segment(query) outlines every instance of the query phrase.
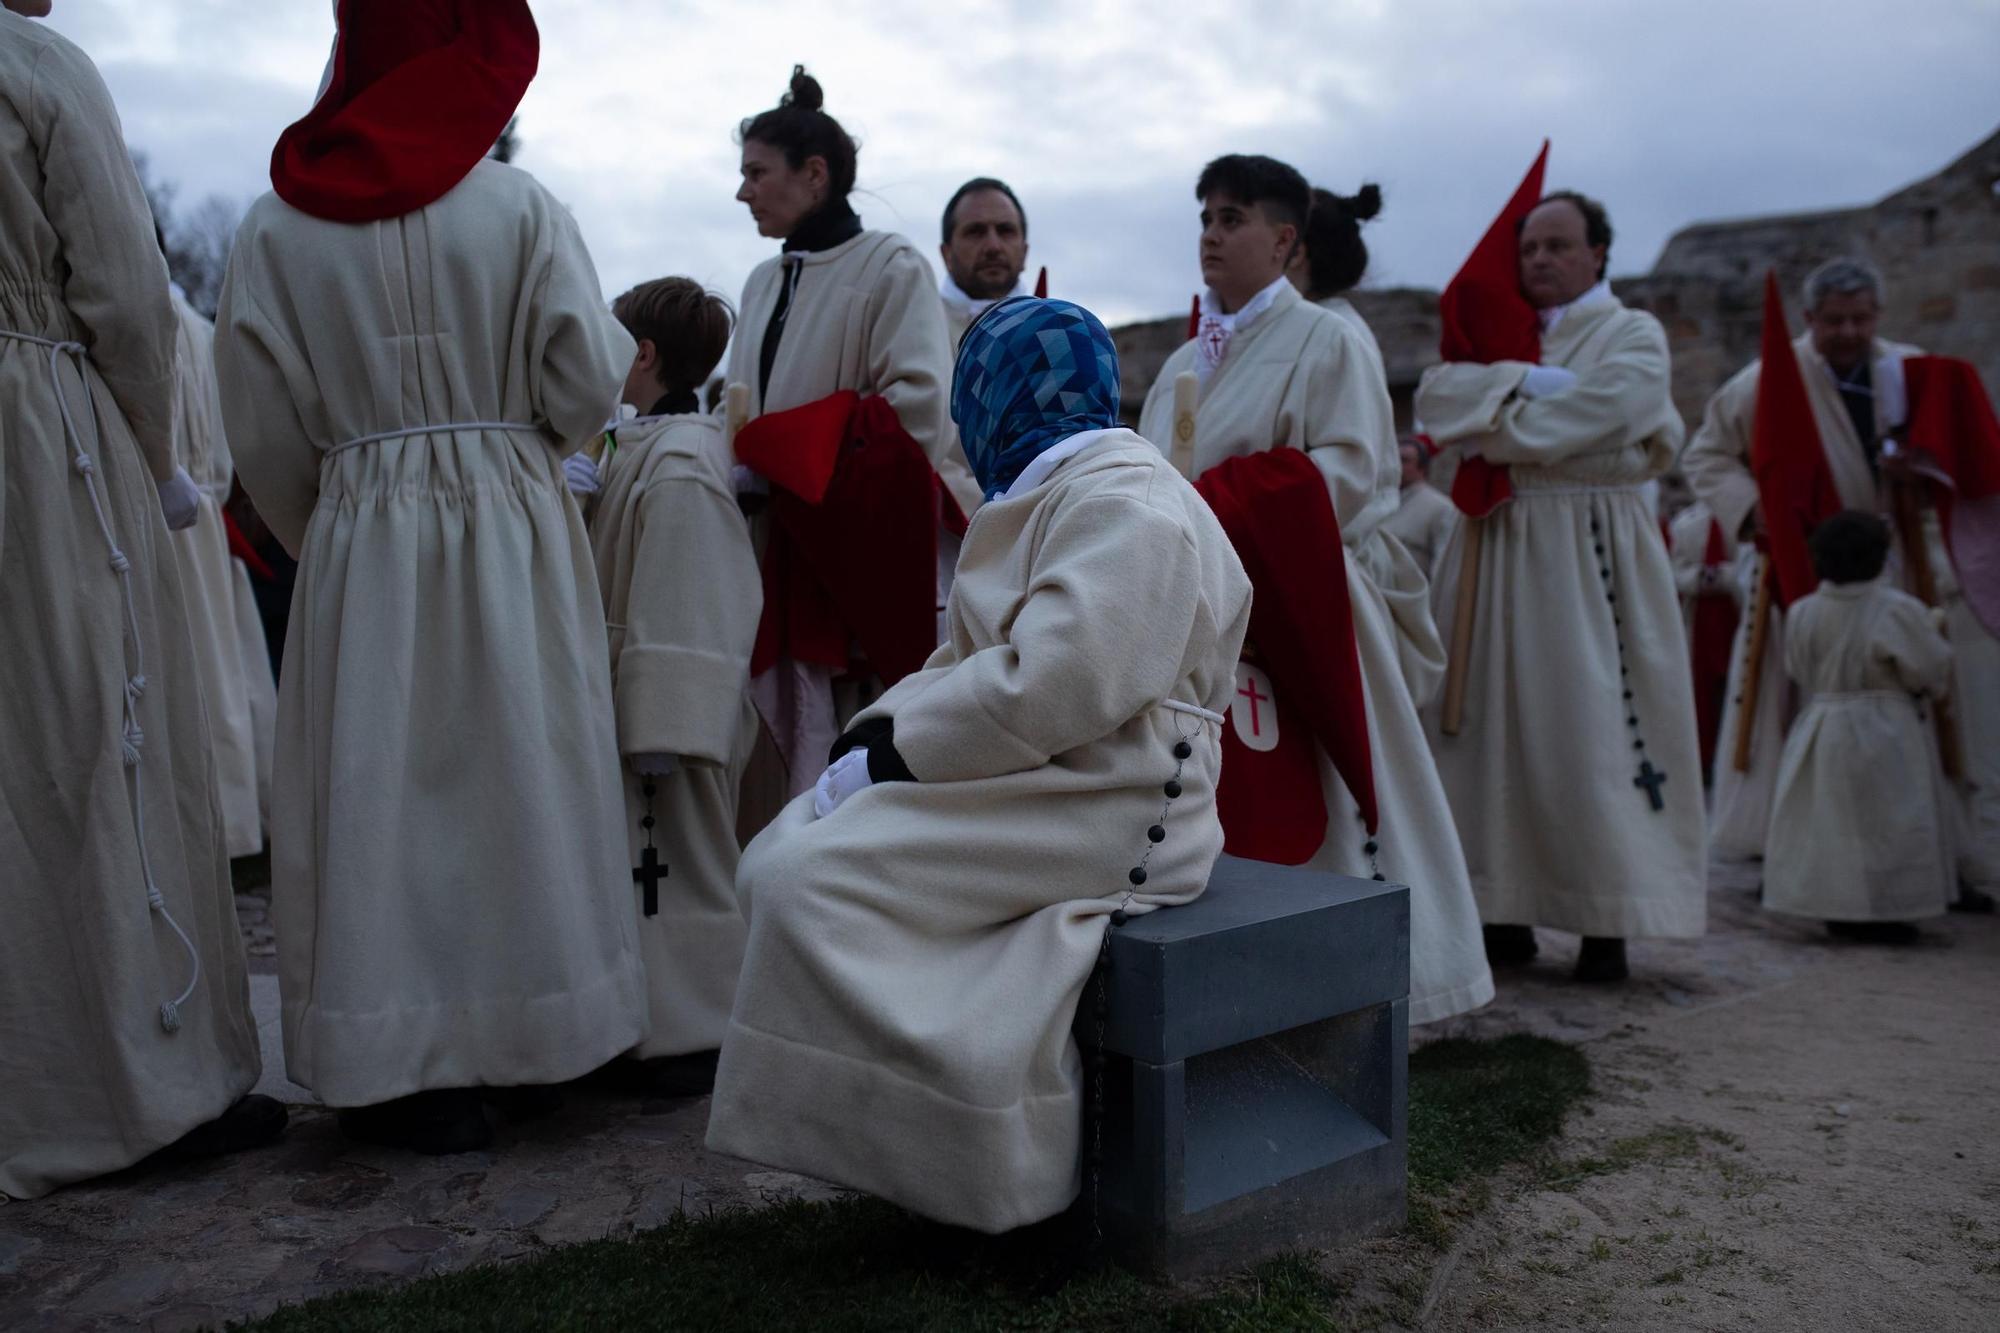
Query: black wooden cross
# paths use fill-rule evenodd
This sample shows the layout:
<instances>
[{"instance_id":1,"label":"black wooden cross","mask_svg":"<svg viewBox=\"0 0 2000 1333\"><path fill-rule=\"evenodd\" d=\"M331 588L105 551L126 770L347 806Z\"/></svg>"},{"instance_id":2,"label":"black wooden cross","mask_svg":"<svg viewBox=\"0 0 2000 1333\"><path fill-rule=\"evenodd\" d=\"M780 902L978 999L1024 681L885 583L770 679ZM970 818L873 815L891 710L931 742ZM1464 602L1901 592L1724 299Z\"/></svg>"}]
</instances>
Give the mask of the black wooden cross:
<instances>
[{"instance_id":1,"label":"black wooden cross","mask_svg":"<svg viewBox=\"0 0 2000 1333\"><path fill-rule=\"evenodd\" d=\"M1667 781L1667 775L1663 772L1655 769L1649 759L1642 762L1639 774L1634 780L1633 786L1646 789L1653 811L1660 811L1664 809L1664 801L1660 791L1661 786Z\"/></svg>"},{"instance_id":2,"label":"black wooden cross","mask_svg":"<svg viewBox=\"0 0 2000 1333\"><path fill-rule=\"evenodd\" d=\"M643 913L647 918L658 915L658 886L660 881L668 877L669 871L667 866L659 862L656 849L650 845L642 850L640 866L632 871L633 882L643 886Z\"/></svg>"}]
</instances>

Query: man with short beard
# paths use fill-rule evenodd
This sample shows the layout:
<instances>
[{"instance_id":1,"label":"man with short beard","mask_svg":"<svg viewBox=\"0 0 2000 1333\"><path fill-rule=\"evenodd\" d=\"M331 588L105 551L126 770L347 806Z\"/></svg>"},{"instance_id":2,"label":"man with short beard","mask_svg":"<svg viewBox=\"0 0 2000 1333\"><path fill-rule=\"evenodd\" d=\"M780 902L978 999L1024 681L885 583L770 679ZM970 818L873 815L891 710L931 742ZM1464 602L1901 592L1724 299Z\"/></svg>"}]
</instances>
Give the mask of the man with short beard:
<instances>
[{"instance_id":1,"label":"man with short beard","mask_svg":"<svg viewBox=\"0 0 2000 1333\"><path fill-rule=\"evenodd\" d=\"M943 242L940 249L946 273L942 296L951 344L954 351L971 321L1002 299L1019 294L1028 252L1026 215L1011 187L996 178L977 177L961 185L946 206L942 221Z\"/></svg>"}]
</instances>

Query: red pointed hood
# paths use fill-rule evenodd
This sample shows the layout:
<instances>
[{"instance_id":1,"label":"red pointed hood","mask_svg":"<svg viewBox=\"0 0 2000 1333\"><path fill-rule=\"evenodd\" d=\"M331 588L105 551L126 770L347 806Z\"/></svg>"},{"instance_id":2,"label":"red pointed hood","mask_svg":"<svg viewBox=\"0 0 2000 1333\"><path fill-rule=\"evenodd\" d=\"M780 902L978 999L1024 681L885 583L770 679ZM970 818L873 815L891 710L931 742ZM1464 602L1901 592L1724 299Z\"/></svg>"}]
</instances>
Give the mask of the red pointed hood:
<instances>
[{"instance_id":1,"label":"red pointed hood","mask_svg":"<svg viewBox=\"0 0 2000 1333\"><path fill-rule=\"evenodd\" d=\"M1751 467L1757 484L1779 604L1787 605L1813 592L1819 583L1806 542L1813 527L1842 508L1824 452L1787 323L1775 271L1767 273L1758 394L1752 432Z\"/></svg>"},{"instance_id":2,"label":"red pointed hood","mask_svg":"<svg viewBox=\"0 0 2000 1333\"><path fill-rule=\"evenodd\" d=\"M287 203L313 216L341 222L364 222L396 217L424 207L446 194L485 156L507 124L537 70L539 47L538 31L526 0L338 0L338 34L329 86L309 113L281 134L270 163L273 188Z\"/></svg>"},{"instance_id":3,"label":"red pointed hood","mask_svg":"<svg viewBox=\"0 0 2000 1333\"><path fill-rule=\"evenodd\" d=\"M1547 140L1516 191L1439 297L1442 326L1441 353L1445 361L1488 363L1505 360L1539 362L1540 326L1535 309L1522 292L1519 284L1518 233L1523 221L1541 200L1549 146Z\"/></svg>"}]
</instances>

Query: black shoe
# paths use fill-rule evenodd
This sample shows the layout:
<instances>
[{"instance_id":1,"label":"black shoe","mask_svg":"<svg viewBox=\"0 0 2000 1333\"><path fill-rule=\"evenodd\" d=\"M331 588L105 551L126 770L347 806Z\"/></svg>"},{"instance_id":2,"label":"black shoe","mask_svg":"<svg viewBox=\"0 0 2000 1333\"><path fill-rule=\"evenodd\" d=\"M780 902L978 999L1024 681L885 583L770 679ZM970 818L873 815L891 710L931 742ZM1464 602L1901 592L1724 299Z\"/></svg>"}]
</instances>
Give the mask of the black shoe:
<instances>
[{"instance_id":1,"label":"black shoe","mask_svg":"<svg viewBox=\"0 0 2000 1333\"><path fill-rule=\"evenodd\" d=\"M1582 942L1573 976L1574 981L1590 984L1610 984L1628 980L1630 973L1626 954L1625 941L1621 938L1597 937L1585 936Z\"/></svg>"},{"instance_id":2,"label":"black shoe","mask_svg":"<svg viewBox=\"0 0 2000 1333\"><path fill-rule=\"evenodd\" d=\"M661 1097L691 1097L708 1095L713 1089L719 1049L686 1054L642 1059L622 1055L580 1080L584 1084L620 1093Z\"/></svg>"},{"instance_id":3,"label":"black shoe","mask_svg":"<svg viewBox=\"0 0 2000 1333\"><path fill-rule=\"evenodd\" d=\"M481 1150L491 1146L493 1135L477 1091L464 1089L429 1090L378 1105L340 1110L338 1120L342 1132L356 1141L406 1149L428 1155L444 1155Z\"/></svg>"},{"instance_id":4,"label":"black shoe","mask_svg":"<svg viewBox=\"0 0 2000 1333\"><path fill-rule=\"evenodd\" d=\"M240 1099L221 1115L195 1128L159 1154L174 1161L212 1158L267 1145L281 1136L288 1122L288 1110L283 1104L268 1096L251 1094Z\"/></svg>"},{"instance_id":5,"label":"black shoe","mask_svg":"<svg viewBox=\"0 0 2000 1333\"><path fill-rule=\"evenodd\" d=\"M1950 905L1952 911L1969 914L1984 915L1994 914L1996 907L1996 902L1993 896L1970 886L1961 886L1959 897Z\"/></svg>"},{"instance_id":6,"label":"black shoe","mask_svg":"<svg viewBox=\"0 0 2000 1333\"><path fill-rule=\"evenodd\" d=\"M560 1109L565 1102L561 1087L545 1085L522 1085L506 1087L483 1087L477 1090L480 1098L510 1122L530 1121L548 1117Z\"/></svg>"},{"instance_id":7,"label":"black shoe","mask_svg":"<svg viewBox=\"0 0 2000 1333\"><path fill-rule=\"evenodd\" d=\"M1521 965L1532 961L1538 955L1538 946L1531 925L1483 925L1482 932L1486 956L1490 965Z\"/></svg>"},{"instance_id":8,"label":"black shoe","mask_svg":"<svg viewBox=\"0 0 2000 1333\"><path fill-rule=\"evenodd\" d=\"M1909 922L1866 922L1828 921L1827 927L1830 934L1837 938L1863 943L1898 945L1914 943L1919 939L1918 926Z\"/></svg>"}]
</instances>

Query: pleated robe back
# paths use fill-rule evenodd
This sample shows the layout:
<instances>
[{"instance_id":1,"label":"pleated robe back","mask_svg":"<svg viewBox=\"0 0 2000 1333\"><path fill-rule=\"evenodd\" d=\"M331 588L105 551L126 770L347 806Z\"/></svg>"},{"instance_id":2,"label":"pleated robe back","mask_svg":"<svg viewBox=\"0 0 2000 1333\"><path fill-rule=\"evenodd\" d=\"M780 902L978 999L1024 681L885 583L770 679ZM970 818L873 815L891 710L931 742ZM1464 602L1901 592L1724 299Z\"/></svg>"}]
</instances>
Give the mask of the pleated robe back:
<instances>
[{"instance_id":1,"label":"pleated robe back","mask_svg":"<svg viewBox=\"0 0 2000 1333\"><path fill-rule=\"evenodd\" d=\"M314 219L268 194L252 205L233 248L215 340L226 425L243 483L274 533L300 560L281 681L270 838L287 1073L333 1106L368 1105L430 1088L556 1083L579 1075L637 1044L647 1031L602 611L586 529L560 473L564 443L599 433L612 413L635 346L607 311L587 252L568 212L526 173L488 160L434 204L394 220L350 225ZM529 430L422 431L460 423L518 423ZM412 428L420 433L342 449L345 442Z\"/></svg>"},{"instance_id":2,"label":"pleated robe back","mask_svg":"<svg viewBox=\"0 0 2000 1333\"><path fill-rule=\"evenodd\" d=\"M183 591L152 479L172 465L175 326L164 265L110 96L88 57L46 26L0 10L0 330L89 346L88 360L61 356L52 382L49 348L0 337L0 783L0 1195L20 1199L128 1166L224 1111L256 1083L261 1064L215 794L214 772ZM144 679L135 699L136 766L126 767L122 709L128 682ZM200 968L169 1032L160 1010L189 984L193 964L166 916L190 936ZM99 520L103 520L129 569L129 611ZM61 411L68 403L81 438L70 438ZM165 912L149 909L148 875ZM91 460L88 480L76 470L79 450Z\"/></svg>"},{"instance_id":3,"label":"pleated robe back","mask_svg":"<svg viewBox=\"0 0 2000 1333\"><path fill-rule=\"evenodd\" d=\"M1495 994L1459 838L1417 712L1442 680L1444 653L1430 608L1427 575L1385 525L1400 503L1400 465L1392 409L1379 352L1358 318L1306 302L1287 287L1271 307L1236 335L1199 399L1194 459L1196 476L1228 458L1283 447L1303 449L1324 474L1346 552L1346 571L1367 708L1379 819L1379 855L1371 861L1357 803L1323 750L1318 755L1320 783L1329 817L1326 839L1306 865L1366 879L1376 870L1411 888L1411 1023L1433 1022L1485 1004ZM1172 442L1173 381L1195 363L1190 342L1171 355L1147 396L1139 431L1152 442Z\"/></svg>"},{"instance_id":4,"label":"pleated robe back","mask_svg":"<svg viewBox=\"0 0 2000 1333\"><path fill-rule=\"evenodd\" d=\"M950 636L927 663L861 714L894 720L894 742L918 781L876 783L817 820L810 792L793 801L747 849L737 878L751 937L717 1078L707 1141L711 1149L859 1188L943 1222L996 1233L1059 1213L1079 1192L1083 1077L1070 1025L1113 910L1141 913L1200 895L1223 842L1213 798L1222 747L1217 724L1163 706L1170 699L1216 712L1227 702L1249 612L1249 581L1205 502L1141 439L1118 430L1087 446L1026 494L989 502L972 522L950 603ZM1143 860L1149 873L1136 889L1127 874ZM1179 797L1162 795L1178 772Z\"/></svg>"},{"instance_id":5,"label":"pleated robe back","mask_svg":"<svg viewBox=\"0 0 2000 1333\"><path fill-rule=\"evenodd\" d=\"M1510 467L1515 498L1480 522L1482 550L1462 731L1444 735L1439 702L1426 712L1426 725L1463 842L1482 917L1488 923L1541 925L1599 937L1698 936L1705 928L1704 799L1687 643L1666 545L1641 485L1670 468L1685 431L1670 397L1665 334L1653 316L1609 302L1572 308L1542 341L1542 361L1576 372L1580 383L1561 394L1533 401L1517 395L1526 363L1443 364L1425 372L1415 411L1440 444L1465 444ZM1438 563L1433 599L1439 624L1453 623L1467 523L1461 523ZM1661 810L1637 784L1642 752L1665 775Z\"/></svg>"},{"instance_id":6,"label":"pleated robe back","mask_svg":"<svg viewBox=\"0 0 2000 1333\"><path fill-rule=\"evenodd\" d=\"M1951 685L1951 647L1939 633L1930 610L1900 590L1877 584L1827 585L1792 606L1784 667L1808 697L1786 740L1777 779L1764 880L1764 906L1776 912L1837 921L1910 921L1942 915L1956 890L1948 793L1937 758L1935 735L1915 696L1943 697Z\"/></svg>"}]
</instances>

